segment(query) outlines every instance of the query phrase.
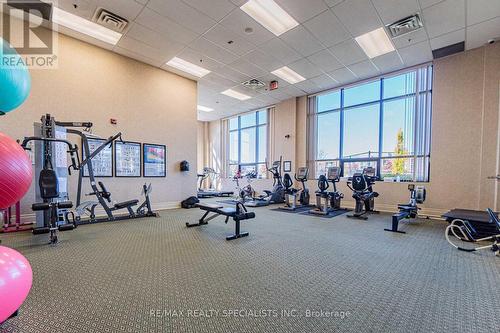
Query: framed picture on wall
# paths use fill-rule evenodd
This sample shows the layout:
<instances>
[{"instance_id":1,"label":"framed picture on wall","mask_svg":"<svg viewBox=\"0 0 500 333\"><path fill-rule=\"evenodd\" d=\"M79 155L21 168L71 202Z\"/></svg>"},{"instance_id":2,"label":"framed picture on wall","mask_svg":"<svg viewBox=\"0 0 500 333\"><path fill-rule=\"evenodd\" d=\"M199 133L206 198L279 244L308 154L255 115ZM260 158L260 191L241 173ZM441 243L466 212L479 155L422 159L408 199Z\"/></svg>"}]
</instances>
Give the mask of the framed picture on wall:
<instances>
[{"instance_id":1,"label":"framed picture on wall","mask_svg":"<svg viewBox=\"0 0 500 333\"><path fill-rule=\"evenodd\" d=\"M115 177L141 177L141 143L135 142L125 142L115 141Z\"/></svg>"},{"instance_id":2,"label":"framed picture on wall","mask_svg":"<svg viewBox=\"0 0 500 333\"><path fill-rule=\"evenodd\" d=\"M292 170L292 162L290 161L284 161L283 164L283 168L284 170L282 171L287 172L291 172Z\"/></svg>"},{"instance_id":3,"label":"framed picture on wall","mask_svg":"<svg viewBox=\"0 0 500 333\"><path fill-rule=\"evenodd\" d=\"M104 148L101 152L94 157L91 162L92 164L92 169L95 177L113 177L113 145L110 144ZM87 138L90 154L91 154L104 144L106 141L105 139L91 138ZM84 165L83 173L83 177L89 177L88 167ZM85 160L86 155L82 144L82 156Z\"/></svg>"},{"instance_id":4,"label":"framed picture on wall","mask_svg":"<svg viewBox=\"0 0 500 333\"><path fill-rule=\"evenodd\" d=\"M165 145L150 144L144 143L143 146L143 177L166 177L166 171L167 159L166 157L167 153L167 149Z\"/></svg>"}]
</instances>

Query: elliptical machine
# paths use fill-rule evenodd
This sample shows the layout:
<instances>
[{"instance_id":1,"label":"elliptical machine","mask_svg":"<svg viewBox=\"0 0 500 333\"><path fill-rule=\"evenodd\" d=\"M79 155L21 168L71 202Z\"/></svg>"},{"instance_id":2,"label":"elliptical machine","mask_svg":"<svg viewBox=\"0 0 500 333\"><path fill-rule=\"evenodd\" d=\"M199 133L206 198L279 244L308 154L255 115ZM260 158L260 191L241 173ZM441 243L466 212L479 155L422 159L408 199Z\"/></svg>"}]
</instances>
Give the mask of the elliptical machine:
<instances>
[{"instance_id":1,"label":"elliptical machine","mask_svg":"<svg viewBox=\"0 0 500 333\"><path fill-rule=\"evenodd\" d=\"M341 181L340 180L341 168L339 167L329 167L327 170L327 178L333 185L333 191L328 193L329 194L330 202L330 209L333 211L341 210L341 201L344 197L344 194L339 192L337 189L336 184Z\"/></svg>"},{"instance_id":2,"label":"elliptical machine","mask_svg":"<svg viewBox=\"0 0 500 333\"><path fill-rule=\"evenodd\" d=\"M268 167L266 162L266 170L273 175L273 187L272 191L266 190L263 192L266 194L256 197L254 197L253 200L245 204L246 206L251 207L255 207L266 206L270 204L277 203L285 203L285 191L281 174L282 156L279 161L274 161L271 168Z\"/></svg>"},{"instance_id":3,"label":"elliptical machine","mask_svg":"<svg viewBox=\"0 0 500 333\"><path fill-rule=\"evenodd\" d=\"M380 213L374 210L374 199L380 195L378 193L373 191L373 186L377 178L375 174L375 169L371 167L364 168L362 173L356 173L348 179L347 185L353 192L352 197L356 200L354 213L346 216L349 218L353 218L367 220L367 214Z\"/></svg>"},{"instance_id":4,"label":"elliptical machine","mask_svg":"<svg viewBox=\"0 0 500 333\"><path fill-rule=\"evenodd\" d=\"M285 197L285 205L280 209L289 210L294 210L298 208L297 200L301 206L309 206L310 196L309 191L306 187L305 182L307 181L308 171L308 167L302 167L298 169L298 172L294 176L295 180L302 183L302 189L292 188L293 184L290 174L286 173L284 174L283 181Z\"/></svg>"},{"instance_id":5,"label":"elliptical machine","mask_svg":"<svg viewBox=\"0 0 500 333\"><path fill-rule=\"evenodd\" d=\"M302 206L309 206L310 202L310 196L309 189L307 189L306 184L308 176L309 169L306 167L300 167L294 177L296 181L299 181L302 185L302 189L299 196L299 201Z\"/></svg>"}]
</instances>

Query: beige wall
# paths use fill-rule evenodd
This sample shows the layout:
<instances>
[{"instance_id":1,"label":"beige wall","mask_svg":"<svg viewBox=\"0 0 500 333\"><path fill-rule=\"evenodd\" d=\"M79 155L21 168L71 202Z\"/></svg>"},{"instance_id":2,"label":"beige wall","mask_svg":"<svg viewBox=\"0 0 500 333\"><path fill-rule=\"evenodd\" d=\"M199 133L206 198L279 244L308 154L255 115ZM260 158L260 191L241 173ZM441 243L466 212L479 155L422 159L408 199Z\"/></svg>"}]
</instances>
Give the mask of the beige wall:
<instances>
[{"instance_id":1,"label":"beige wall","mask_svg":"<svg viewBox=\"0 0 500 333\"><path fill-rule=\"evenodd\" d=\"M197 148L197 88L195 82L68 37L61 35L59 39L59 68L55 70L32 70L32 90L28 100L18 109L0 119L0 130L14 138L20 138L33 134L33 122L38 121L42 114L50 113L59 121L90 121L94 123L94 133L106 138L118 132L123 132L124 140L163 144L167 145L168 170L166 178L157 179L151 178L103 178L104 182L112 193L113 200L118 201L140 197L141 184L148 181L153 184L152 200L155 207L171 207L196 192ZM191 172L181 174L178 163L183 160L188 160L191 164ZM34 196L33 187L23 202L24 212L29 211L29 206ZM76 179L70 181L70 193L74 199ZM119 123L115 126L110 124L109 118L116 118ZM80 146L79 140L75 136L72 140Z\"/></svg>"},{"instance_id":2,"label":"beige wall","mask_svg":"<svg viewBox=\"0 0 500 333\"><path fill-rule=\"evenodd\" d=\"M423 206L425 214L438 215L449 209L456 208L481 209L494 206L494 192L496 183L486 178L497 173L498 140L500 73L500 44L494 44L434 61L434 74L431 165L430 182L424 184L428 191L428 199ZM271 128L271 156L275 158L281 156L293 161L293 170L307 162L307 97L302 97L285 101L277 105ZM407 184L378 182L375 187L380 194L376 204L380 210L395 211L398 203L408 202ZM339 187L346 196L344 205L352 207L353 203L349 190L343 180ZM269 181L257 182L259 188L269 187ZM316 189L316 181L312 180L307 183L312 190ZM291 135L290 139L284 139L287 134ZM219 130L211 125L210 130Z\"/></svg>"}]
</instances>

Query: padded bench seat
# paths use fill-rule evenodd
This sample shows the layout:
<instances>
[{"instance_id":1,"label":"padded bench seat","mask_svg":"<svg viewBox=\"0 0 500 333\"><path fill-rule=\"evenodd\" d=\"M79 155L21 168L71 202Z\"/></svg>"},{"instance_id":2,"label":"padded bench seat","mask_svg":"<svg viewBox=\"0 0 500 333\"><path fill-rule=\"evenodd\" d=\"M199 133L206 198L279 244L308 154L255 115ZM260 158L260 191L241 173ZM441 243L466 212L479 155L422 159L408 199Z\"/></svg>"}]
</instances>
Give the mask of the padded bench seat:
<instances>
[{"instance_id":1,"label":"padded bench seat","mask_svg":"<svg viewBox=\"0 0 500 333\"><path fill-rule=\"evenodd\" d=\"M240 221L255 218L255 213L251 212L247 212L246 207L241 203L237 203L235 207L224 207L218 204L198 203L194 206L199 208L206 212L199 221L198 223L193 224L186 222L186 227L194 227L208 224L209 221L221 215L226 217L225 222L226 224L231 217L235 222L235 233L232 235L226 237L227 240L232 240L234 239L248 236L248 232L240 232ZM211 212L214 215L208 216Z\"/></svg>"},{"instance_id":2,"label":"padded bench seat","mask_svg":"<svg viewBox=\"0 0 500 333\"><path fill-rule=\"evenodd\" d=\"M130 200L128 201L122 202L114 204L114 207L117 209L121 209L137 205L139 201L140 200Z\"/></svg>"}]
</instances>

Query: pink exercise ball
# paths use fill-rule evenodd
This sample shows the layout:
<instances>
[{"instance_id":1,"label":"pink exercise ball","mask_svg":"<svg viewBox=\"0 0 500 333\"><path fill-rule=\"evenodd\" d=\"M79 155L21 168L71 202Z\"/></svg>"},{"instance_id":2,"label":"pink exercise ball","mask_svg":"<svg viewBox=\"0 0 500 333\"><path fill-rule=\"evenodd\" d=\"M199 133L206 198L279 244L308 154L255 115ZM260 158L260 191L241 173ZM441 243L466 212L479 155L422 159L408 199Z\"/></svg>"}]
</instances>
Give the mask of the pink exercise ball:
<instances>
[{"instance_id":1,"label":"pink exercise ball","mask_svg":"<svg viewBox=\"0 0 500 333\"><path fill-rule=\"evenodd\" d=\"M13 315L21 306L28 295L32 285L32 269L27 259L20 253L12 249L0 245L0 323L5 321Z\"/></svg>"},{"instance_id":2,"label":"pink exercise ball","mask_svg":"<svg viewBox=\"0 0 500 333\"><path fill-rule=\"evenodd\" d=\"M0 132L0 209L5 209L13 205L22 199L29 189L32 181L32 166L28 155L18 143L6 135Z\"/></svg>"}]
</instances>

